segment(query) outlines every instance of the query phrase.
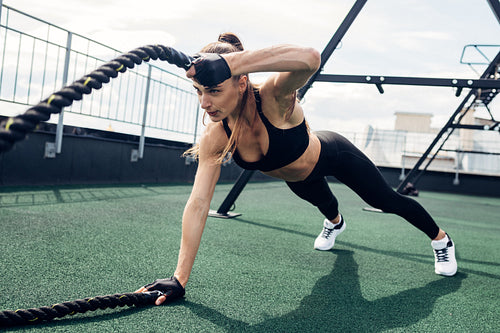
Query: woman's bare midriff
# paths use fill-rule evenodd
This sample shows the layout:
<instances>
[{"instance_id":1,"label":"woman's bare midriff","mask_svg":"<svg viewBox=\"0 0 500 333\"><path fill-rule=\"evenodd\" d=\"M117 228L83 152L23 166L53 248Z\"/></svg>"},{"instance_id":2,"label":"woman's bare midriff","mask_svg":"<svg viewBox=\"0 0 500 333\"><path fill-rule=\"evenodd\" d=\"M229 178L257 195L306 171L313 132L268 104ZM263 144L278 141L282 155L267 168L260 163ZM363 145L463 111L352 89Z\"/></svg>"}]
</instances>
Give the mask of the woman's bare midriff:
<instances>
[{"instance_id":1,"label":"woman's bare midriff","mask_svg":"<svg viewBox=\"0 0 500 333\"><path fill-rule=\"evenodd\" d=\"M319 140L316 135L309 133L309 145L305 152L298 159L291 163L281 168L267 172L262 172L265 174L272 177L281 179L286 181L293 182L301 181L307 178L314 168L319 158L321 150L321 144Z\"/></svg>"}]
</instances>

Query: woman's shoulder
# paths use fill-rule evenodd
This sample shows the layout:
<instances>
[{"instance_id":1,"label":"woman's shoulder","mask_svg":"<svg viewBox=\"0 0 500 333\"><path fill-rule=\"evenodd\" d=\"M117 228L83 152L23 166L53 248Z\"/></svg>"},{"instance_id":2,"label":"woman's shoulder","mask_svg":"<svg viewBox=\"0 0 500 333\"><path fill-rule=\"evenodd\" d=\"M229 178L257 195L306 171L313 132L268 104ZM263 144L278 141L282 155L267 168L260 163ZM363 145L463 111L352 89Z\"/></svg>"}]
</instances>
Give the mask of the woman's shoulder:
<instances>
[{"instance_id":1,"label":"woman's shoulder","mask_svg":"<svg viewBox=\"0 0 500 333\"><path fill-rule=\"evenodd\" d=\"M227 143L228 139L222 124L222 122L212 122L207 124L204 131L200 141L200 148L212 153L216 154L221 152Z\"/></svg>"},{"instance_id":2,"label":"woman's shoulder","mask_svg":"<svg viewBox=\"0 0 500 333\"><path fill-rule=\"evenodd\" d=\"M217 121L219 122L211 122L207 124L204 132L204 136L208 136L213 139L220 136L225 135L225 133L222 121Z\"/></svg>"}]
</instances>

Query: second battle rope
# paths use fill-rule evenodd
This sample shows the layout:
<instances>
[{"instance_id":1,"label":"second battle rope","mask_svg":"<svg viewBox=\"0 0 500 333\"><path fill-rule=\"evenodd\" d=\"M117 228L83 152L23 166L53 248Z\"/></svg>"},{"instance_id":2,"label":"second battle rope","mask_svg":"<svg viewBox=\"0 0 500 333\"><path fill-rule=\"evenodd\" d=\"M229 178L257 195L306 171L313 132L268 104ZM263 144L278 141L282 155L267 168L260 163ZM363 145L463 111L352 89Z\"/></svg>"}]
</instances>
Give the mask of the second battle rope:
<instances>
[{"instance_id":1,"label":"second battle rope","mask_svg":"<svg viewBox=\"0 0 500 333\"><path fill-rule=\"evenodd\" d=\"M103 83L107 83L113 78L133 67L151 59L155 60L159 59L170 63L186 70L192 65L193 58L170 47L159 45L149 45L132 50L127 53L123 54L101 66L87 75L69 85L54 93L36 105L30 108L23 114L9 118L0 123L0 152L11 150L15 142L23 140L27 133L34 131L36 127L40 122L49 120L51 115L60 113L63 107L69 106L76 100L81 100L84 94L90 94L93 89L100 89Z\"/></svg>"},{"instance_id":2,"label":"second battle rope","mask_svg":"<svg viewBox=\"0 0 500 333\"><path fill-rule=\"evenodd\" d=\"M46 306L40 308L24 309L13 311L0 311L0 327L16 326L21 325L34 324L78 313L84 313L88 311L94 311L98 309L103 310L109 308L113 308L127 306L141 306L152 305L163 293L159 291L151 291L142 293L126 293L103 296L99 296L55 304L52 307Z\"/></svg>"}]
</instances>

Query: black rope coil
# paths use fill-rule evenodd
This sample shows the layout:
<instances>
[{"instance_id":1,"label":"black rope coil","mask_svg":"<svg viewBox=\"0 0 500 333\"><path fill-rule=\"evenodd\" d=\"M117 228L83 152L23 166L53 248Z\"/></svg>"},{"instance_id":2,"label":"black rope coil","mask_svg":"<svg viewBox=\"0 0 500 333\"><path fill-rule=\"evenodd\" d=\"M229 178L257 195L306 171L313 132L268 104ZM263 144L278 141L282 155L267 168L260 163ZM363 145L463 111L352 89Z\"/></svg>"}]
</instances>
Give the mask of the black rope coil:
<instances>
[{"instance_id":1,"label":"black rope coil","mask_svg":"<svg viewBox=\"0 0 500 333\"><path fill-rule=\"evenodd\" d=\"M141 306L152 305L163 293L159 291L151 291L142 293L125 293L110 295L93 297L55 304L52 307L46 306L39 308L25 309L21 309L14 311L4 311L0 312L0 327L5 327L21 325L36 324L41 322L63 317L67 315L73 315L77 313L84 313L88 311L94 311L98 309L103 310L109 308L113 309L117 307L132 306Z\"/></svg>"},{"instance_id":2,"label":"black rope coil","mask_svg":"<svg viewBox=\"0 0 500 333\"><path fill-rule=\"evenodd\" d=\"M23 114L6 119L0 123L0 152L8 151L12 148L15 142L23 140L28 133L34 131L39 123L45 121L49 120L51 115L60 113L63 107L70 106L74 101L81 100L84 94L90 94L93 89L100 89L104 83L108 83L111 78L116 78L119 73L125 72L127 68L131 69L145 61L160 59L181 68L188 70L192 64L193 58L170 47L159 45L148 45L133 50L127 53L123 54L99 67L95 70L69 85L54 93L36 105L30 108Z\"/></svg>"}]
</instances>

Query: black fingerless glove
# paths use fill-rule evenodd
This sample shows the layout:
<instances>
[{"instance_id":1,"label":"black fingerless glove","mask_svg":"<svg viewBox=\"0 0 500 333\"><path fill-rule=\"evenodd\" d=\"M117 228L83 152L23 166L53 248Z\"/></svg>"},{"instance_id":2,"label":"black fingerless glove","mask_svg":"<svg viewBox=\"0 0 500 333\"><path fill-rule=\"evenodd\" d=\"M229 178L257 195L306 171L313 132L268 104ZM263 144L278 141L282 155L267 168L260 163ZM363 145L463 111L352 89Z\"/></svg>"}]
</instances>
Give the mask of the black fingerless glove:
<instances>
[{"instance_id":1,"label":"black fingerless glove","mask_svg":"<svg viewBox=\"0 0 500 333\"><path fill-rule=\"evenodd\" d=\"M212 53L201 53L195 55L193 63L196 73L194 77L201 85L209 87L215 86L223 82L231 77L231 71L225 59L218 54Z\"/></svg>"},{"instance_id":2,"label":"black fingerless glove","mask_svg":"<svg viewBox=\"0 0 500 333\"><path fill-rule=\"evenodd\" d=\"M185 289L179 282L176 278L172 276L171 278L163 279L158 279L154 281L154 282L144 286L149 291L157 290L163 293L166 298L166 303L182 297L185 295Z\"/></svg>"}]
</instances>

